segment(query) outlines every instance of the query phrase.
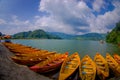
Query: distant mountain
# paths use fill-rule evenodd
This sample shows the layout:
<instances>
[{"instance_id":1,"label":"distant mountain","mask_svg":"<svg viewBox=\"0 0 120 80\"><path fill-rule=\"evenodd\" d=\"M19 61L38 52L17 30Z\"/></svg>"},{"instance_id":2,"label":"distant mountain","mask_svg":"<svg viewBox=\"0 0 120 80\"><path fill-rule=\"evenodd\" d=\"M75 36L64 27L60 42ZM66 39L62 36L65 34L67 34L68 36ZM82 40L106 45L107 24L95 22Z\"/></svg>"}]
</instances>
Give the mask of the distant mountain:
<instances>
[{"instance_id":1,"label":"distant mountain","mask_svg":"<svg viewBox=\"0 0 120 80\"><path fill-rule=\"evenodd\" d=\"M58 36L62 38L63 39L75 39L73 38L77 35L72 35L63 33L57 32L48 32L48 34Z\"/></svg>"},{"instance_id":2,"label":"distant mountain","mask_svg":"<svg viewBox=\"0 0 120 80\"><path fill-rule=\"evenodd\" d=\"M105 40L106 36L106 34L94 33L89 33L82 35L78 35L75 37L76 39L87 40Z\"/></svg>"},{"instance_id":3,"label":"distant mountain","mask_svg":"<svg viewBox=\"0 0 120 80\"><path fill-rule=\"evenodd\" d=\"M38 30L23 32L17 33L13 35L12 34L12 38L17 39L70 39L85 40L105 40L106 34L92 33L90 33L82 35L72 35L58 32L45 32L44 30L38 29Z\"/></svg>"},{"instance_id":4,"label":"distant mountain","mask_svg":"<svg viewBox=\"0 0 120 80\"><path fill-rule=\"evenodd\" d=\"M44 30L39 29L37 30L25 32L15 33L17 34L12 35L12 38L17 39L33 39L31 38L38 39L61 39L61 38L57 36L51 35L44 31Z\"/></svg>"},{"instance_id":5,"label":"distant mountain","mask_svg":"<svg viewBox=\"0 0 120 80\"><path fill-rule=\"evenodd\" d=\"M71 39L84 40L105 40L106 36L106 34L94 33L89 33L82 35L72 35L58 32L48 32L48 34L50 34L58 36L62 38L63 39Z\"/></svg>"},{"instance_id":6,"label":"distant mountain","mask_svg":"<svg viewBox=\"0 0 120 80\"><path fill-rule=\"evenodd\" d=\"M120 20L116 25L116 27L109 33L108 34L106 37L106 42L118 44L120 44Z\"/></svg>"}]
</instances>

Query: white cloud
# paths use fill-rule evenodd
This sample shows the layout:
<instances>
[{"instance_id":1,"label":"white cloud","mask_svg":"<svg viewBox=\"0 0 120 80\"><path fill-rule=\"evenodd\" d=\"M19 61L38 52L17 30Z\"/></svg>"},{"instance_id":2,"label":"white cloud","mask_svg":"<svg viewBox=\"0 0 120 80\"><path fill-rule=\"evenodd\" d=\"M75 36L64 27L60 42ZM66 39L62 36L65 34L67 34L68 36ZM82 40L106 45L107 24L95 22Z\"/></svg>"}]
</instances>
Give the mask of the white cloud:
<instances>
[{"instance_id":1,"label":"white cloud","mask_svg":"<svg viewBox=\"0 0 120 80\"><path fill-rule=\"evenodd\" d=\"M82 34L91 32L95 32L104 33L111 30L114 26L116 22L120 21L120 1L111 1L114 7L115 8L111 11L106 12L103 14L98 14L97 16L92 12L99 12L101 9L106 7L105 4L104 0L95 0L93 3L93 9L89 7L88 6L84 1L84 0L79 1L75 0L53 0L55 1L47 0L41 0L40 3L39 7L39 11L44 13L44 12L49 14L47 15L42 16L36 15L35 16L32 21L28 20L20 20L19 17L15 16L13 16L9 22L2 19L0 19L0 24L4 24L7 30L8 28L9 32L9 33L13 34L14 33L24 31L39 29L42 29L46 31L61 32L67 33L70 34ZM3 31L5 32L5 28Z\"/></svg>"},{"instance_id":2,"label":"white cloud","mask_svg":"<svg viewBox=\"0 0 120 80\"><path fill-rule=\"evenodd\" d=\"M85 2L81 1L69 0L70 1L66 0L61 0L63 1L57 0L52 1L50 0L41 0L39 8L39 11L44 11L50 13L50 15L46 17L39 18L36 23L40 23L38 24L44 27L41 27L47 30L48 29L52 31L65 32L63 33L75 34L79 33L80 29L81 31L85 32L84 31L89 31L89 29L83 31L83 29L79 28L81 26L87 26L84 28L88 27L89 28L88 20L86 19L89 19L95 16L92 14L92 10L87 6Z\"/></svg>"},{"instance_id":3,"label":"white cloud","mask_svg":"<svg viewBox=\"0 0 120 80\"><path fill-rule=\"evenodd\" d=\"M38 29L42 29L48 31L61 32L74 34L74 32L70 26L69 28L69 26L64 24L63 22L52 19L55 17L51 16L49 17L44 17L37 19L34 26L35 26L37 30L38 27ZM67 30L66 31L66 29L67 29ZM69 32L70 31L72 32Z\"/></svg>"},{"instance_id":4,"label":"white cloud","mask_svg":"<svg viewBox=\"0 0 120 80\"><path fill-rule=\"evenodd\" d=\"M33 24L29 22L31 21L27 20L24 20L26 21L20 20L19 20L17 16L12 16L12 17L11 21L7 21L7 22L8 23L1 25L5 27L0 27L0 30L3 30L0 32L3 32L5 34L13 34L19 32L31 30L33 29ZM4 23L5 23L5 22L4 21Z\"/></svg>"},{"instance_id":5,"label":"white cloud","mask_svg":"<svg viewBox=\"0 0 120 80\"><path fill-rule=\"evenodd\" d=\"M120 21L120 5L117 4L120 4L120 2L113 2L113 3L115 7L116 8L112 11L106 12L106 13L102 15L99 15L95 18L97 19L91 20L90 21L91 32L97 32L104 33L111 30L113 27L114 29L115 24L119 21Z\"/></svg>"},{"instance_id":6,"label":"white cloud","mask_svg":"<svg viewBox=\"0 0 120 80\"><path fill-rule=\"evenodd\" d=\"M43 29L50 31L57 31L66 33L77 34L81 33L95 32L104 33L110 30L114 27L115 23L119 21L120 19L120 12L119 1L117 2L112 3L115 7L116 8L112 11L105 12L104 14L98 14L98 16L96 16L92 13L95 11L99 12L102 8L106 8L106 4L104 0L95 0L93 3L93 10L87 6L87 5L84 1L68 0L53 0L55 1L47 0L41 0L39 8L39 11L47 12L51 15L40 18L37 18L36 23L36 27L39 23L39 27L41 25Z\"/></svg>"},{"instance_id":7,"label":"white cloud","mask_svg":"<svg viewBox=\"0 0 120 80\"><path fill-rule=\"evenodd\" d=\"M6 24L6 21L2 19L0 19L0 25L5 24Z\"/></svg>"},{"instance_id":8,"label":"white cloud","mask_svg":"<svg viewBox=\"0 0 120 80\"><path fill-rule=\"evenodd\" d=\"M24 28L26 24L26 27L29 23L30 24L29 20L24 20L26 21L19 20L17 16L15 15L13 16L12 17L12 21L9 22L10 25L21 26L19 25L24 25Z\"/></svg>"},{"instance_id":9,"label":"white cloud","mask_svg":"<svg viewBox=\"0 0 120 80\"><path fill-rule=\"evenodd\" d=\"M104 0L95 0L93 4L93 9L98 12L102 9L100 8L104 8L105 3Z\"/></svg>"}]
</instances>

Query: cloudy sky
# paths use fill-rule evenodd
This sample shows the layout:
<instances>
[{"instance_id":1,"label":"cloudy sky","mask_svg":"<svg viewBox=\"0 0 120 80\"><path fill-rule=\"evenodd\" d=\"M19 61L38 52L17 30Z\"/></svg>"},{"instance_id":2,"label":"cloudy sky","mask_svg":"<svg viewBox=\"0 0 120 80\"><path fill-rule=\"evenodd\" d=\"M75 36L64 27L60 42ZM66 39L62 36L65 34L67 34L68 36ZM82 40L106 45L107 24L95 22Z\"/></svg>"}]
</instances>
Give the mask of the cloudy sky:
<instances>
[{"instance_id":1,"label":"cloudy sky","mask_svg":"<svg viewBox=\"0 0 120 80\"><path fill-rule=\"evenodd\" d=\"M109 31L114 28L116 23L120 21L120 0L0 0L0 32L7 34L12 34L23 31L26 31L38 29L42 29L46 31L53 32L61 32L69 34L83 34L93 32L101 33L105 33Z\"/></svg>"}]
</instances>

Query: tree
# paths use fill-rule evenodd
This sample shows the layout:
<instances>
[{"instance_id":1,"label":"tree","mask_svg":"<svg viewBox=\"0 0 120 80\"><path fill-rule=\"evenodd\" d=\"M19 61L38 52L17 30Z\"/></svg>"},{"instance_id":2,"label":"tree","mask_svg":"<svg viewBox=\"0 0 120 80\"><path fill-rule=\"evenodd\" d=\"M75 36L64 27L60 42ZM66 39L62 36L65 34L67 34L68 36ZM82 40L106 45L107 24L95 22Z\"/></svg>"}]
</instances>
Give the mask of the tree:
<instances>
[{"instance_id":1,"label":"tree","mask_svg":"<svg viewBox=\"0 0 120 80\"><path fill-rule=\"evenodd\" d=\"M116 27L109 33L108 34L106 37L106 42L112 43L116 43L116 44L120 43L120 23L119 21L116 25Z\"/></svg>"},{"instance_id":2,"label":"tree","mask_svg":"<svg viewBox=\"0 0 120 80\"><path fill-rule=\"evenodd\" d=\"M1 43L1 38L2 34L0 31L0 41Z\"/></svg>"},{"instance_id":3,"label":"tree","mask_svg":"<svg viewBox=\"0 0 120 80\"><path fill-rule=\"evenodd\" d=\"M2 36L2 33L0 31L0 36Z\"/></svg>"}]
</instances>

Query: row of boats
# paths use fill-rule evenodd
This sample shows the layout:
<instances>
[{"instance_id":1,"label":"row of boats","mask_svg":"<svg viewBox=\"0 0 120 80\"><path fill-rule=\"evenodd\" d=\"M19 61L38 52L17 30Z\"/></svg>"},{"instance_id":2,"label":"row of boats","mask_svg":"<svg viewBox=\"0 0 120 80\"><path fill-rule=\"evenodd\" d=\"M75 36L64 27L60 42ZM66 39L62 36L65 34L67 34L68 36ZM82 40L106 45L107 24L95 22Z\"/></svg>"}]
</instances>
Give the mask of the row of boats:
<instances>
[{"instance_id":1,"label":"row of boats","mask_svg":"<svg viewBox=\"0 0 120 80\"><path fill-rule=\"evenodd\" d=\"M30 70L32 70L36 72L43 73L49 72L57 69L60 68L60 70L58 80L70 80L68 79L76 70L80 70L76 72L79 72L79 78L81 78L81 80L96 80L96 76L100 76L98 77L102 80L106 80L109 76L110 78L110 69L114 74L115 76L120 77L120 56L118 54L114 54L112 57L109 53L107 53L105 59L100 53L96 53L96 56L95 54L94 59L91 59L90 56L87 55L80 59L80 55L76 52L70 55L68 55L68 52L62 53L63 54L55 52L50 52L46 50L44 50L33 48L29 46L25 46L20 44L10 43L3 43L9 50L15 54L15 55L10 58L15 61L15 62L19 64L26 65L28 66Z\"/></svg>"}]
</instances>

